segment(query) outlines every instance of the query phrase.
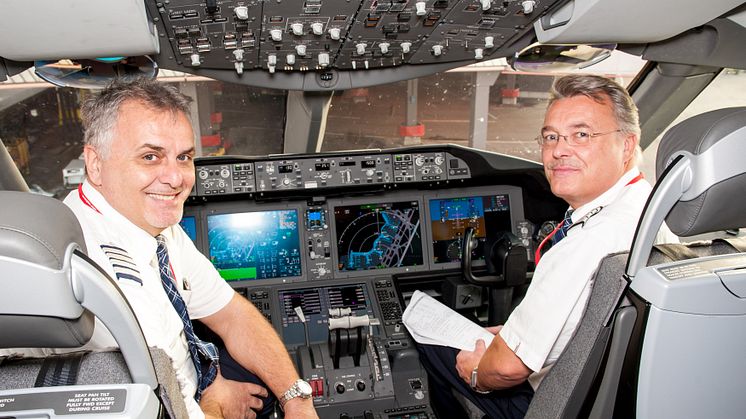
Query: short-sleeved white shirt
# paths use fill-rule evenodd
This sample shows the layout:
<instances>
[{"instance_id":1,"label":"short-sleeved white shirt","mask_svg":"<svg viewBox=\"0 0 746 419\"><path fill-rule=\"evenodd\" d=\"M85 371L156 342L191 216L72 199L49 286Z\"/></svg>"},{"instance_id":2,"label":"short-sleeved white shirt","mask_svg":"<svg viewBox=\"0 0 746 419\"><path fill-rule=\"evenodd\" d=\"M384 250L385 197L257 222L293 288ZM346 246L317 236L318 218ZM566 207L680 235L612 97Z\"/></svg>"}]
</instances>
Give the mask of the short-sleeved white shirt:
<instances>
[{"instance_id":1,"label":"short-sleeved white shirt","mask_svg":"<svg viewBox=\"0 0 746 419\"><path fill-rule=\"evenodd\" d=\"M161 281L156 254L157 243L155 238L132 223L108 204L102 195L85 181L79 189L71 192L63 202L72 209L83 229L88 256L101 266L115 281L127 299L137 317L148 345L161 348L171 357L190 417L205 417L194 399L197 384L195 368L188 350L182 322L165 293ZM199 252L180 226L176 225L166 229L161 233L165 238L177 288L186 304L191 319L199 319L215 313L227 305L234 293L221 277L206 257ZM116 343L103 325L97 322L92 341L86 347L100 349L117 347Z\"/></svg>"},{"instance_id":2,"label":"short-sleeved white shirt","mask_svg":"<svg viewBox=\"0 0 746 419\"><path fill-rule=\"evenodd\" d=\"M641 174L636 168L624 174L617 183L599 197L575 210L572 215L573 223L577 222L596 208L603 207L598 213L569 230L567 236L549 250L541 259L536 269L530 286L522 302L511 314L499 333L510 349L533 371L528 380L535 390L564 349L581 319L591 288L591 279L601 259L608 254L621 251L629 250L640 215L652 188L646 180L633 181Z\"/></svg>"}]
</instances>

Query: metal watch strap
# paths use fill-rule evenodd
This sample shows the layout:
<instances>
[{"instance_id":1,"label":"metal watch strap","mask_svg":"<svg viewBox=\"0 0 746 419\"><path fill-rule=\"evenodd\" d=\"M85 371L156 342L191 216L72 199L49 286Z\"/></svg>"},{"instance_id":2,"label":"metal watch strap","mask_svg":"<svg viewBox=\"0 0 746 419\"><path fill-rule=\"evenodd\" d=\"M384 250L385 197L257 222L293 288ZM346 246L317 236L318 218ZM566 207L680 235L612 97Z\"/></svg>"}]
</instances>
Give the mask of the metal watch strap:
<instances>
[{"instance_id":1,"label":"metal watch strap","mask_svg":"<svg viewBox=\"0 0 746 419\"><path fill-rule=\"evenodd\" d=\"M478 389L477 383L478 371L478 367L475 367L472 371L470 379L470 385L471 389L477 393L482 394L488 394L492 391L490 390L482 390Z\"/></svg>"},{"instance_id":2,"label":"metal watch strap","mask_svg":"<svg viewBox=\"0 0 746 419\"><path fill-rule=\"evenodd\" d=\"M280 404L283 407L289 401L297 397L307 398L309 398L310 394L306 397L303 394L299 386L301 382L306 383L301 379L295 381L283 395L279 398Z\"/></svg>"}]
</instances>

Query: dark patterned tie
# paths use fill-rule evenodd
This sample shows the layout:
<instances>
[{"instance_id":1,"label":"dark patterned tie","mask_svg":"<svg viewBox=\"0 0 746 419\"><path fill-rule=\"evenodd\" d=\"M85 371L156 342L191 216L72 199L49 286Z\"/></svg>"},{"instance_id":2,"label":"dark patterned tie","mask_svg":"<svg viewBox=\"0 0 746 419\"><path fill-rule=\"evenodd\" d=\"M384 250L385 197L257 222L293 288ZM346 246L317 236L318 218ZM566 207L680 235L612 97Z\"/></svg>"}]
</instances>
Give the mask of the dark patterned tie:
<instances>
[{"instance_id":1,"label":"dark patterned tie","mask_svg":"<svg viewBox=\"0 0 746 419\"><path fill-rule=\"evenodd\" d=\"M173 272L171 268L167 249L165 239L161 234L155 237L158 243L157 250L157 255L161 279L163 287L170 301L183 323L189 351L197 373L198 388L195 394L195 400L199 402L202 393L214 380L217 373L218 357L218 352L216 347L211 343L202 341L196 336L183 299L176 288ZM203 374L201 366L200 355L201 353L206 362L210 363L208 370Z\"/></svg>"},{"instance_id":2,"label":"dark patterned tie","mask_svg":"<svg viewBox=\"0 0 746 419\"><path fill-rule=\"evenodd\" d=\"M557 231L552 238L552 245L557 244L561 240L566 237L568 231L573 223L571 217L574 210L568 209L566 213L562 223L560 227Z\"/></svg>"}]
</instances>

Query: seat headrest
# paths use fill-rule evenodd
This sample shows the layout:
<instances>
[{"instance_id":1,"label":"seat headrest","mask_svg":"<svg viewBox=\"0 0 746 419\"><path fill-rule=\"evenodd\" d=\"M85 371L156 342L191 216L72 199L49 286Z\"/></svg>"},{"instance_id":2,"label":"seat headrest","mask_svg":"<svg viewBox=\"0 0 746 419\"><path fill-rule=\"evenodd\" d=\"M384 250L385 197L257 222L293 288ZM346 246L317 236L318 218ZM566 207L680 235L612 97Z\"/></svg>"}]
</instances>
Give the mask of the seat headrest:
<instances>
[{"instance_id":1,"label":"seat headrest","mask_svg":"<svg viewBox=\"0 0 746 419\"><path fill-rule=\"evenodd\" d=\"M26 192L0 191L0 255L30 262L57 270L63 267L65 254L70 244L75 243L85 252L85 243L82 230L73 212L63 203L54 199Z\"/></svg>"},{"instance_id":2,"label":"seat headrest","mask_svg":"<svg viewBox=\"0 0 746 419\"><path fill-rule=\"evenodd\" d=\"M690 236L703 233L729 229L736 229L746 226L746 205L740 204L746 192L746 164L742 163L746 152L746 107L736 107L717 110L697 115L678 124L669 130L661 140L656 161L656 171L658 179L676 157L683 154L697 163L692 165L691 177L695 183L699 183L697 190L703 190L697 195L683 198L676 203L666 218L667 226L678 236ZM727 178L723 179L710 175L728 172ZM702 187L702 183L709 181L708 176L714 180Z\"/></svg>"}]
</instances>

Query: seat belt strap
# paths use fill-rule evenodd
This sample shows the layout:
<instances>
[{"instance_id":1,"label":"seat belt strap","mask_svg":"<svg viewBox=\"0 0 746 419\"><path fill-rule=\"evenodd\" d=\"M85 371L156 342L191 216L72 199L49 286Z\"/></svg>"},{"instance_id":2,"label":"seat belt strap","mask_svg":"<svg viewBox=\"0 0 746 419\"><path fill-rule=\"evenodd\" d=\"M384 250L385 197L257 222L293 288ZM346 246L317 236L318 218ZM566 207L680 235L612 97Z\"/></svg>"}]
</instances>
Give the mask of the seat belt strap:
<instances>
[{"instance_id":1,"label":"seat belt strap","mask_svg":"<svg viewBox=\"0 0 746 419\"><path fill-rule=\"evenodd\" d=\"M717 241L726 243L736 250L742 253L746 252L746 238L742 237L733 237L731 238L721 238L713 240L713 242Z\"/></svg>"},{"instance_id":2,"label":"seat belt strap","mask_svg":"<svg viewBox=\"0 0 746 419\"><path fill-rule=\"evenodd\" d=\"M73 385L77 383L77 378L81 363L85 353L78 353L61 356L55 356L46 358L43 362L40 370L37 376L34 386L37 387L63 386Z\"/></svg>"},{"instance_id":3,"label":"seat belt strap","mask_svg":"<svg viewBox=\"0 0 746 419\"><path fill-rule=\"evenodd\" d=\"M669 258L671 261L675 261L691 259L699 257L695 252L688 247L682 244L676 243L669 243L667 244L662 244L654 245L653 247Z\"/></svg>"}]
</instances>

